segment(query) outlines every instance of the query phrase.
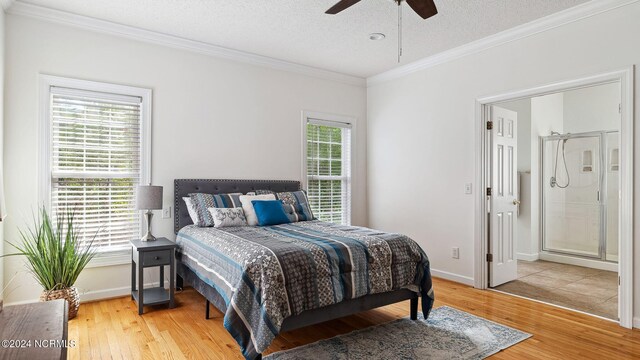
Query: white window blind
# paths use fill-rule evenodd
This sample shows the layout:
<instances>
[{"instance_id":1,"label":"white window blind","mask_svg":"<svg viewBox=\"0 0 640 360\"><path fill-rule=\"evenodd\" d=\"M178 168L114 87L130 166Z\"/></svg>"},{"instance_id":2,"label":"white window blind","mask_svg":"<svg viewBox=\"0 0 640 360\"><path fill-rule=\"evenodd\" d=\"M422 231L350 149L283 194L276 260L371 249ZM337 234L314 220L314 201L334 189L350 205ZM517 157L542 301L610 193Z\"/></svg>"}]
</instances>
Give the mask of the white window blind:
<instances>
[{"instance_id":1,"label":"white window blind","mask_svg":"<svg viewBox=\"0 0 640 360\"><path fill-rule=\"evenodd\" d=\"M311 208L315 216L320 220L344 224L350 224L351 202L351 125L347 123L336 122L312 119L308 119L306 124L307 184L308 196Z\"/></svg>"},{"instance_id":2,"label":"white window blind","mask_svg":"<svg viewBox=\"0 0 640 360\"><path fill-rule=\"evenodd\" d=\"M135 209L135 189L141 179L141 110L142 98L58 87L50 87L51 177L50 200L52 216L66 209L76 210L75 219L81 241L86 242L97 234L94 244L101 251L111 251L125 248L130 240L140 237L140 214Z\"/></svg>"}]
</instances>

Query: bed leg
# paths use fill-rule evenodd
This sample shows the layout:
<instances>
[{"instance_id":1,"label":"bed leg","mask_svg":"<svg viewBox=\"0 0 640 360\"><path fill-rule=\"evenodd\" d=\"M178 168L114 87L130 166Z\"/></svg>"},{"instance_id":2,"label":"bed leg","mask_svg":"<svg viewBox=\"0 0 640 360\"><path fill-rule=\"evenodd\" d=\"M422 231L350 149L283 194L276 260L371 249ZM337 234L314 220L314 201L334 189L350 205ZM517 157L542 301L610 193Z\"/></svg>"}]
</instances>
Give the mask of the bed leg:
<instances>
[{"instance_id":1,"label":"bed leg","mask_svg":"<svg viewBox=\"0 0 640 360\"><path fill-rule=\"evenodd\" d=\"M417 296L410 299L410 319L413 320L417 320L418 304L418 298Z\"/></svg>"},{"instance_id":2,"label":"bed leg","mask_svg":"<svg viewBox=\"0 0 640 360\"><path fill-rule=\"evenodd\" d=\"M176 274L176 289L181 290L183 290L183 279L180 275Z\"/></svg>"},{"instance_id":3,"label":"bed leg","mask_svg":"<svg viewBox=\"0 0 640 360\"><path fill-rule=\"evenodd\" d=\"M209 300L206 300L206 306L205 319L209 319L210 315L210 304Z\"/></svg>"}]
</instances>

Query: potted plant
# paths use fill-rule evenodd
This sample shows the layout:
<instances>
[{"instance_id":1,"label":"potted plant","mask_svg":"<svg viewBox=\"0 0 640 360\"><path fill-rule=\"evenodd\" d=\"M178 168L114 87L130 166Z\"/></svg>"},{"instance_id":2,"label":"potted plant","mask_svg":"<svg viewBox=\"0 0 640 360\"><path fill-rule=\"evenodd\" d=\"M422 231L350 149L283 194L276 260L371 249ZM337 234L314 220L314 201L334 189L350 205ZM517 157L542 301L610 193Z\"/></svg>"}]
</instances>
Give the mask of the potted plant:
<instances>
[{"instance_id":1,"label":"potted plant","mask_svg":"<svg viewBox=\"0 0 640 360\"><path fill-rule=\"evenodd\" d=\"M44 288L39 301L46 301L58 299L66 299L68 303L68 316L71 320L76 316L80 303L77 289L73 286L79 275L96 253L92 245L96 235L88 242L81 245L78 238L78 232L74 222L75 212L68 209L62 211L57 215L55 225L46 210L43 206L32 226L25 231L19 231L22 240L20 244L8 243L18 250L17 252L5 256L21 255L27 257L27 267L39 284Z\"/></svg>"}]
</instances>

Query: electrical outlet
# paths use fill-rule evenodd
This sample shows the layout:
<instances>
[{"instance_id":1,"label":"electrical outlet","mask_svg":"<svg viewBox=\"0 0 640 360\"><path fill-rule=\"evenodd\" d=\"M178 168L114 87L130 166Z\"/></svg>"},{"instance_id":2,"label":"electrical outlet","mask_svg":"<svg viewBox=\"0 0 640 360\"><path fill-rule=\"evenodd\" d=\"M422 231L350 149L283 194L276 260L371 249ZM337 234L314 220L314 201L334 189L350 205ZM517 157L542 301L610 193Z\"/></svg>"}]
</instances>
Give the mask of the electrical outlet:
<instances>
[{"instance_id":1,"label":"electrical outlet","mask_svg":"<svg viewBox=\"0 0 640 360\"><path fill-rule=\"evenodd\" d=\"M168 208L163 208L162 213L162 217L163 219L167 219L171 218L171 207L166 207Z\"/></svg>"},{"instance_id":2,"label":"electrical outlet","mask_svg":"<svg viewBox=\"0 0 640 360\"><path fill-rule=\"evenodd\" d=\"M453 247L452 250L452 258L457 259L459 259L459 248L457 247Z\"/></svg>"},{"instance_id":3,"label":"electrical outlet","mask_svg":"<svg viewBox=\"0 0 640 360\"><path fill-rule=\"evenodd\" d=\"M466 183L465 186L465 194L472 194L472 183Z\"/></svg>"}]
</instances>

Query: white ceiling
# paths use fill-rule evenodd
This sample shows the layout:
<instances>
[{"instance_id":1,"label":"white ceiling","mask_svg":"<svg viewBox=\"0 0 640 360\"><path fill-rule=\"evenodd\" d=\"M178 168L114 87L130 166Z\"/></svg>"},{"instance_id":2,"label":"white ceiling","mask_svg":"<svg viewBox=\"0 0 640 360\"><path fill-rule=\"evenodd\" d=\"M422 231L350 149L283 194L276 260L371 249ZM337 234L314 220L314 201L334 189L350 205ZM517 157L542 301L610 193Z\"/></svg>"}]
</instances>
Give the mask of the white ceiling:
<instances>
[{"instance_id":1,"label":"white ceiling","mask_svg":"<svg viewBox=\"0 0 640 360\"><path fill-rule=\"evenodd\" d=\"M19 0L24 2L207 43L360 77L369 77L398 66L397 57L397 5L391 0L364 0L335 16L323 13L338 0ZM586 0L435 0L440 14L424 21L403 3L403 55L401 65L474 41L588 1ZM370 41L367 34L378 32L388 35L384 41Z\"/></svg>"}]
</instances>

